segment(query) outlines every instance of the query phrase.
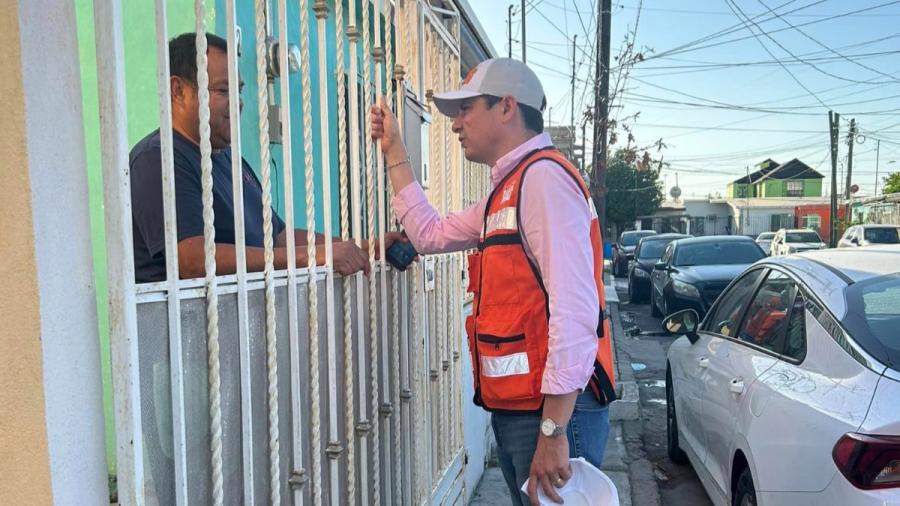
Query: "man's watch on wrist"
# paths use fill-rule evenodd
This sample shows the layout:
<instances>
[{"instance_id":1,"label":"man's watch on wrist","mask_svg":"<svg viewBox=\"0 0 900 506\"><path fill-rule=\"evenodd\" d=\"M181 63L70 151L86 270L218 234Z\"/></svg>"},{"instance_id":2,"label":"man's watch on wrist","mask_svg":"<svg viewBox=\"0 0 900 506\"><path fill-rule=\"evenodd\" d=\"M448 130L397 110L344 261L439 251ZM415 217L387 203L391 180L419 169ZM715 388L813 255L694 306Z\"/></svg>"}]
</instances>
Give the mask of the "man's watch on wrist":
<instances>
[{"instance_id":1,"label":"man's watch on wrist","mask_svg":"<svg viewBox=\"0 0 900 506\"><path fill-rule=\"evenodd\" d=\"M565 427L558 424L550 418L544 418L541 422L540 428L541 434L545 436L545 437L554 438L564 434L565 432Z\"/></svg>"}]
</instances>

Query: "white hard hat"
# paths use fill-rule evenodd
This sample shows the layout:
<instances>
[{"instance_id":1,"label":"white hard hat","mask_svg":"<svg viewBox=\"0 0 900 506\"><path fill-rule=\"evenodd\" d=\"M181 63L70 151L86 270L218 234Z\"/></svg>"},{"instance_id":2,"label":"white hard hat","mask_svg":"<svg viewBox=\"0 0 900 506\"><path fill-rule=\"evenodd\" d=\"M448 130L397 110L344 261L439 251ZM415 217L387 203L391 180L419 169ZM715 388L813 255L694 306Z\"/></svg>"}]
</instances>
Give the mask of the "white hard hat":
<instances>
[{"instance_id":1,"label":"white hard hat","mask_svg":"<svg viewBox=\"0 0 900 506\"><path fill-rule=\"evenodd\" d=\"M566 506L620 506L616 487L607 475L582 458L572 458L570 461L572 476L562 487L558 488L557 492L564 501ZM557 506L554 502L545 495L543 488L538 486L538 501L541 506ZM526 481L521 490L527 494L528 481Z\"/></svg>"}]
</instances>

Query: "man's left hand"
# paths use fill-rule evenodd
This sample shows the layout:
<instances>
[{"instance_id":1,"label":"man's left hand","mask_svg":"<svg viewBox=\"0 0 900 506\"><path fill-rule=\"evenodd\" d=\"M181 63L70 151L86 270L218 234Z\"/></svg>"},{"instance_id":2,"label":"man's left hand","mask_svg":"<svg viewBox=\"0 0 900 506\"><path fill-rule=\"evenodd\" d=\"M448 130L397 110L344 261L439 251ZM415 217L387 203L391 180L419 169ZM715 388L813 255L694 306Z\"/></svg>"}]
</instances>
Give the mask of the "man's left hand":
<instances>
[{"instance_id":1,"label":"man's left hand","mask_svg":"<svg viewBox=\"0 0 900 506\"><path fill-rule=\"evenodd\" d=\"M538 443L533 457L529 475L528 493L532 506L539 506L538 497L538 487L543 488L545 495L556 503L562 504L563 500L556 491L571 478L571 468L569 462L569 444L566 434L555 437L538 436Z\"/></svg>"}]
</instances>

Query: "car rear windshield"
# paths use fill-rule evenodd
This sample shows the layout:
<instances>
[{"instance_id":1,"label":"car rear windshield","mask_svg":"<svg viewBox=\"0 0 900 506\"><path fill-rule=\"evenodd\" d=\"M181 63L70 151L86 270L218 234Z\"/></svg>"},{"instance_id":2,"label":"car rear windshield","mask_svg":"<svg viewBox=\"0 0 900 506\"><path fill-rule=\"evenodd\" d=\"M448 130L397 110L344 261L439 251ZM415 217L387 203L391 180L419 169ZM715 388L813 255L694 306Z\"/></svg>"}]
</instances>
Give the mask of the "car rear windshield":
<instances>
[{"instance_id":1,"label":"car rear windshield","mask_svg":"<svg viewBox=\"0 0 900 506\"><path fill-rule=\"evenodd\" d=\"M900 243L900 228L891 227L889 228L867 228L864 232L864 239L872 243L889 244L896 244Z\"/></svg>"},{"instance_id":2,"label":"car rear windshield","mask_svg":"<svg viewBox=\"0 0 900 506\"><path fill-rule=\"evenodd\" d=\"M786 242L791 243L814 243L822 242L818 234L814 232L787 232L786 235Z\"/></svg>"},{"instance_id":3,"label":"car rear windshield","mask_svg":"<svg viewBox=\"0 0 900 506\"><path fill-rule=\"evenodd\" d=\"M671 240L660 240L646 241L646 240L640 244L639 258L643 259L660 258L665 248Z\"/></svg>"},{"instance_id":4,"label":"car rear windshield","mask_svg":"<svg viewBox=\"0 0 900 506\"><path fill-rule=\"evenodd\" d=\"M869 353L895 370L900 370L900 272L870 279L850 286L846 291L848 306L848 313L844 321L852 337Z\"/></svg>"},{"instance_id":5,"label":"car rear windshield","mask_svg":"<svg viewBox=\"0 0 900 506\"><path fill-rule=\"evenodd\" d=\"M760 234L757 238L757 240L772 240L774 237L775 233L764 233Z\"/></svg>"},{"instance_id":6,"label":"car rear windshield","mask_svg":"<svg viewBox=\"0 0 900 506\"><path fill-rule=\"evenodd\" d=\"M623 246L635 246L641 238L653 234L643 233L626 233L622 235L621 242Z\"/></svg>"},{"instance_id":7,"label":"car rear windshield","mask_svg":"<svg viewBox=\"0 0 900 506\"><path fill-rule=\"evenodd\" d=\"M744 264L754 263L765 255L753 241L724 241L722 242L703 242L694 244L680 245L676 250L675 266L707 265Z\"/></svg>"}]
</instances>

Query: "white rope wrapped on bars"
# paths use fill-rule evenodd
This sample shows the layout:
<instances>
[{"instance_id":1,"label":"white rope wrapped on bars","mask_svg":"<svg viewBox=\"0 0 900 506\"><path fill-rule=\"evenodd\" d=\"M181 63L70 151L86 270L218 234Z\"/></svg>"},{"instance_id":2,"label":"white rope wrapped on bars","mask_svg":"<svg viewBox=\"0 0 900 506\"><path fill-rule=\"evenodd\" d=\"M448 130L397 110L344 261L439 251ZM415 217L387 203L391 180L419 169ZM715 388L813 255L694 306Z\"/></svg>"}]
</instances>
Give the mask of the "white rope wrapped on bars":
<instances>
[{"instance_id":1,"label":"white rope wrapped on bars","mask_svg":"<svg viewBox=\"0 0 900 506\"><path fill-rule=\"evenodd\" d=\"M353 335L352 290L354 278L346 275L342 280L344 352L344 374L345 392L344 403L346 462L346 504L355 504L356 488L355 444L355 398L353 386ZM346 241L350 239L350 206L346 128L347 128L346 92L344 68L344 29L343 0L335 0L335 15L336 65L338 124L338 146L340 201L341 240Z\"/></svg>"},{"instance_id":2,"label":"white rope wrapped on bars","mask_svg":"<svg viewBox=\"0 0 900 506\"><path fill-rule=\"evenodd\" d=\"M389 378L390 358L388 342L389 336L388 321L387 266L384 234L389 229L386 218L385 183L386 176L383 157L380 148L380 142L376 140L374 152L376 176L375 180L377 229L379 258L378 265L380 313L380 344L382 369L381 380L381 405L379 415L386 420L382 426L384 441L385 490L383 490L385 503L393 504L393 491L390 487L393 469L390 464L393 453L391 444L390 419L393 408L390 402L390 387ZM375 64L374 71L374 98L380 101L383 94L383 80L385 76L384 59L384 49L382 43L382 28L383 0L374 0L374 28L372 32L374 47L372 51L372 58Z\"/></svg>"},{"instance_id":3,"label":"white rope wrapped on bars","mask_svg":"<svg viewBox=\"0 0 900 506\"><path fill-rule=\"evenodd\" d=\"M400 298L400 272L391 269L391 323L392 349L391 353L393 362L392 373L392 384L393 425L392 429L395 451L393 461L393 470L394 498L395 502L402 502L401 456L401 415L402 411L400 396L400 316L399 312ZM393 107L399 118L404 118L400 110L403 106L402 88L397 87L400 92L399 99L395 106L395 96L393 83L395 78L395 59L393 41L393 30L394 8L387 4L384 29L387 87L386 91L388 107ZM392 230L397 222L393 207L388 203L387 208L389 221L387 229ZM386 183L388 199L393 196L392 186ZM401 122L401 133L403 128Z\"/></svg>"},{"instance_id":4,"label":"white rope wrapped on bars","mask_svg":"<svg viewBox=\"0 0 900 506\"><path fill-rule=\"evenodd\" d=\"M280 504L280 458L277 365L277 357L274 280L274 253L272 215L269 126L268 115L268 87L266 69L267 62L265 37L261 35L266 33L266 1L256 0L255 5L256 38L255 43L257 64L256 73L258 90L258 113L261 168L263 228L266 338L267 374L268 450L269 452L270 504Z\"/></svg>"},{"instance_id":5,"label":"white rope wrapped on bars","mask_svg":"<svg viewBox=\"0 0 900 506\"><path fill-rule=\"evenodd\" d=\"M368 277L369 299L370 359L371 407L370 426L372 457L373 505L378 506L381 502L379 429L378 346L378 311L375 272ZM367 211L368 245L369 260L374 268L376 243L375 216L375 162L376 152L380 145L367 145L365 150ZM369 16L369 0L362 0L362 19L363 59L364 63L363 76L364 110L367 115L371 108L372 98L371 40ZM365 129L365 137L370 143L371 135L371 124L366 120Z\"/></svg>"},{"instance_id":6,"label":"white rope wrapped on bars","mask_svg":"<svg viewBox=\"0 0 900 506\"><path fill-rule=\"evenodd\" d=\"M208 372L213 505L220 506L224 503L223 461L222 446L221 389L218 320L218 300L215 253L216 252L213 201L213 188L210 133L209 86L207 48L204 0L197 0L195 4L196 26L197 80L199 104L202 202L203 206L206 297Z\"/></svg>"},{"instance_id":7,"label":"white rope wrapped on bars","mask_svg":"<svg viewBox=\"0 0 900 506\"><path fill-rule=\"evenodd\" d=\"M348 95L349 99L350 162L351 208L351 224L357 245L363 248L364 228L362 218L364 210L363 191L362 153L364 153L362 143L365 139L359 134L366 129L359 124L361 112L359 103L360 93L358 65L359 43L360 33L356 25L357 18L356 1L348 1L347 34L350 54L348 82L350 86ZM366 505L370 504L368 483L369 455L369 434L371 430L371 424L368 419L368 394L365 383L367 360L365 321L366 317L366 292L362 274L357 274L355 295L357 327L356 353L358 400L359 420L355 428L359 441L359 488L360 503Z\"/></svg>"},{"instance_id":8,"label":"white rope wrapped on bars","mask_svg":"<svg viewBox=\"0 0 900 506\"><path fill-rule=\"evenodd\" d=\"M310 422L312 438L311 445L311 473L310 480L313 490L313 505L322 505L322 468L321 459L322 447L320 429L321 409L319 368L320 360L318 328L318 297L317 292L314 175L311 90L310 74L309 29L309 9L307 0L299 0L300 24L302 99L302 109L304 129L304 176L307 214L308 296L310 387Z\"/></svg>"}]
</instances>

